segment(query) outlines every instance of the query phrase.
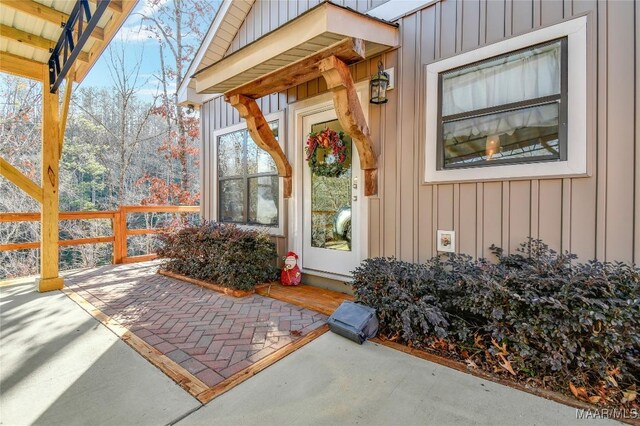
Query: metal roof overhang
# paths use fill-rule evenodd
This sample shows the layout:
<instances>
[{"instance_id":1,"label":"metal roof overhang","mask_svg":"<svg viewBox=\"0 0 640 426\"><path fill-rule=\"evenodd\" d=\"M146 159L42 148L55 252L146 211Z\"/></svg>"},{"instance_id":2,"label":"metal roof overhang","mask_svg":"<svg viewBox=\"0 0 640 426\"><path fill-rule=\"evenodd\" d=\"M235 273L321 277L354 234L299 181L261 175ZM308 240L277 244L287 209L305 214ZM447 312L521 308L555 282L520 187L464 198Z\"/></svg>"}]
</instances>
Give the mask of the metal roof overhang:
<instances>
[{"instance_id":1,"label":"metal roof overhang","mask_svg":"<svg viewBox=\"0 0 640 426\"><path fill-rule=\"evenodd\" d=\"M379 54L384 51L399 46L400 36L398 26L329 2L324 2L228 56L194 74L196 93L201 94L239 92L248 95L259 97L262 93L249 94L237 89L269 76L275 76L282 71L298 65L294 78L290 80L293 85L304 82L305 78L304 71L306 65L309 71L307 81L318 76L313 71L311 66L315 59L320 60L331 56L335 56L348 64ZM271 89L263 88L263 90L282 89L275 84Z\"/></svg>"},{"instance_id":2,"label":"metal roof overhang","mask_svg":"<svg viewBox=\"0 0 640 426\"><path fill-rule=\"evenodd\" d=\"M82 5L89 8L91 15L96 15L95 26L89 26L89 21L82 22L82 18L73 21L73 13L79 2L66 0L1 0L0 5L0 71L42 81L50 77L43 75L42 69L52 58L52 51L58 51L61 65L66 62L65 55L72 61L66 68L71 68L70 73L77 83L81 82L104 50L139 0L90 0ZM61 36L64 30L73 33L72 42L81 48L71 57L71 46L64 47L60 44ZM96 14L103 3L108 3L103 12ZM67 23L73 24L73 28L64 28Z\"/></svg>"}]
</instances>

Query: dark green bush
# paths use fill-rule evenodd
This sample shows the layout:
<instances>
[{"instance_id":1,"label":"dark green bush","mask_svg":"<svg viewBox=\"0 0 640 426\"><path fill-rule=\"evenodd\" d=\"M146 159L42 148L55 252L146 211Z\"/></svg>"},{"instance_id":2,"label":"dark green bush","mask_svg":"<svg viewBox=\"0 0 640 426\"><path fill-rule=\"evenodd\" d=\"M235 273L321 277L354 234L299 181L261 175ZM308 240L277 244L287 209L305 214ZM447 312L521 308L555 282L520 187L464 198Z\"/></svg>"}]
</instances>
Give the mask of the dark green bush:
<instances>
[{"instance_id":1,"label":"dark green bush","mask_svg":"<svg viewBox=\"0 0 640 426\"><path fill-rule=\"evenodd\" d=\"M276 259L277 255L275 244L266 233L255 230L247 230L232 224L222 224L214 222L205 222L199 225L192 225L169 233L163 236L163 246L158 252L159 256L165 259L161 267L172 272L207 281L238 290L252 290L257 284L277 279Z\"/></svg>"},{"instance_id":2,"label":"dark green bush","mask_svg":"<svg viewBox=\"0 0 640 426\"><path fill-rule=\"evenodd\" d=\"M367 259L354 273L353 285L357 299L378 309L382 333L410 344L428 349L444 339L458 348L456 355L461 358L476 356L474 362L494 367L504 357L520 378L538 378L544 383L566 391L569 382L592 390L596 400L604 403L607 398L622 399L624 390L638 388L640 375L640 269L626 264L594 261L579 263L574 255L557 253L539 240L530 240L514 254L505 255L500 248L492 247L497 263L474 259L464 255L448 255L444 259L434 258L423 264L411 264L391 258Z\"/></svg>"}]
</instances>

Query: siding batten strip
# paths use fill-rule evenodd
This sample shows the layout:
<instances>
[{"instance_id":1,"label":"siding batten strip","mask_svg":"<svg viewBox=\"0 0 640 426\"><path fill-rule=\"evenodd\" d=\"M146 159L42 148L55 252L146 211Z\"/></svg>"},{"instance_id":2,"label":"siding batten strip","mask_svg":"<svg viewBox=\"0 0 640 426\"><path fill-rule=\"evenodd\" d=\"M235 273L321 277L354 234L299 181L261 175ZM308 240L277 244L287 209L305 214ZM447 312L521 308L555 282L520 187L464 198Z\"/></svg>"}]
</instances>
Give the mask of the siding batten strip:
<instances>
[{"instance_id":1,"label":"siding batten strip","mask_svg":"<svg viewBox=\"0 0 640 426\"><path fill-rule=\"evenodd\" d=\"M635 8L635 54L635 145L635 205L634 230L634 262L640 265L640 7L636 3Z\"/></svg>"},{"instance_id":2,"label":"siding batten strip","mask_svg":"<svg viewBox=\"0 0 640 426\"><path fill-rule=\"evenodd\" d=\"M539 180L535 179L530 182L530 204L531 208L530 229L530 237L537 239L539 238Z\"/></svg>"},{"instance_id":3,"label":"siding batten strip","mask_svg":"<svg viewBox=\"0 0 640 426\"><path fill-rule=\"evenodd\" d=\"M509 241L510 219L510 182L505 180L502 184L502 196L501 203L502 209L501 246L508 254L510 251Z\"/></svg>"},{"instance_id":4,"label":"siding batten strip","mask_svg":"<svg viewBox=\"0 0 640 426\"><path fill-rule=\"evenodd\" d=\"M607 120L608 98L607 84L608 78L607 45L608 32L607 13L607 5L603 3L598 3L597 9L598 23L597 28L598 34L597 38L598 42L598 91L597 102L598 106L597 157L597 168L596 172L597 186L597 201L596 254L599 259L606 259L606 231L607 213L606 198L607 187L606 183L607 161L607 129L608 125Z\"/></svg>"},{"instance_id":5,"label":"siding batten strip","mask_svg":"<svg viewBox=\"0 0 640 426\"><path fill-rule=\"evenodd\" d=\"M572 187L570 178L562 179L562 237L561 244L562 250L571 251L571 191Z\"/></svg>"}]
</instances>

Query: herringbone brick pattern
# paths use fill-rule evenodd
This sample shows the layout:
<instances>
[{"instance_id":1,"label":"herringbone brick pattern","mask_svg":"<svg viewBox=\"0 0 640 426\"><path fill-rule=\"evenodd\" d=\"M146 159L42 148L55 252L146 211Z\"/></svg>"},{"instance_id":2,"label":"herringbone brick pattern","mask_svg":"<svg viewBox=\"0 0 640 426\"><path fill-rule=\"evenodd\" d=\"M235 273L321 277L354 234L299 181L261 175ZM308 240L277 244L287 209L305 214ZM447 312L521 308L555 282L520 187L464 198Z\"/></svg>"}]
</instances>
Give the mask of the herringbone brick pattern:
<instances>
[{"instance_id":1,"label":"herringbone brick pattern","mask_svg":"<svg viewBox=\"0 0 640 426\"><path fill-rule=\"evenodd\" d=\"M325 323L326 316L294 305L257 295L240 298L234 298L184 282L156 274L157 264L144 263L129 265L118 265L74 272L66 276L65 284L71 289L197 377L209 386L213 386L299 338Z\"/></svg>"}]
</instances>

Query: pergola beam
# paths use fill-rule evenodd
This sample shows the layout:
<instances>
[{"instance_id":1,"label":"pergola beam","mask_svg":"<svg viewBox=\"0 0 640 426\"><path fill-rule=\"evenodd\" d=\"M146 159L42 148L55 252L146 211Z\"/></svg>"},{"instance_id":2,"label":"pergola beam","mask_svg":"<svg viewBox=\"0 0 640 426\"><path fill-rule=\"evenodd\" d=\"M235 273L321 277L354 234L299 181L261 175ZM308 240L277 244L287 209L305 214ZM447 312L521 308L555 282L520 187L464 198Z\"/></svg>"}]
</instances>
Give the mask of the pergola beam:
<instances>
[{"instance_id":1,"label":"pergola beam","mask_svg":"<svg viewBox=\"0 0 640 426\"><path fill-rule=\"evenodd\" d=\"M109 9L116 13L122 13L123 9L123 4L122 0L111 0L108 6ZM97 0L89 0L90 3L97 3Z\"/></svg>"},{"instance_id":2,"label":"pergola beam","mask_svg":"<svg viewBox=\"0 0 640 426\"><path fill-rule=\"evenodd\" d=\"M262 112L254 99L241 95L234 95L228 99L228 102L239 111L240 116L246 120L248 131L255 143L261 148L271 155L274 160L279 176L284 177L284 197L289 198L292 193L292 170L287 158L282 150Z\"/></svg>"},{"instance_id":3,"label":"pergola beam","mask_svg":"<svg viewBox=\"0 0 640 426\"><path fill-rule=\"evenodd\" d=\"M0 52L0 72L8 73L14 75L41 81L42 75L42 69L45 64L19 56L6 52Z\"/></svg>"},{"instance_id":4,"label":"pergola beam","mask_svg":"<svg viewBox=\"0 0 640 426\"><path fill-rule=\"evenodd\" d=\"M3 158L0 156L0 174L30 196L37 202L42 203L43 199L43 192L42 188Z\"/></svg>"},{"instance_id":5,"label":"pergola beam","mask_svg":"<svg viewBox=\"0 0 640 426\"><path fill-rule=\"evenodd\" d=\"M28 45L35 48L48 51L56 47L56 41L50 40L15 28L0 24L0 36L9 39ZM85 52L80 52L77 59L85 62L89 62L89 55Z\"/></svg>"},{"instance_id":6,"label":"pergola beam","mask_svg":"<svg viewBox=\"0 0 640 426\"><path fill-rule=\"evenodd\" d=\"M348 65L342 60L331 52L353 58L364 58L364 43L358 39L348 39L306 58L279 69L225 93L225 100L239 111L241 117L246 120L249 133L256 144L270 154L277 166L279 175L285 178L285 197L291 196L291 167L285 155L272 134L267 122L254 99L273 93L276 93L321 76L326 80L328 89L332 92L334 106L338 120L345 132L351 136L359 156L360 166L364 173L364 196L376 195L378 190L377 179L377 162L368 126Z\"/></svg>"},{"instance_id":7,"label":"pergola beam","mask_svg":"<svg viewBox=\"0 0 640 426\"><path fill-rule=\"evenodd\" d=\"M3 5L36 18L41 19L56 25L59 26L69 21L69 15L65 13L32 0L8 0L3 1ZM104 41L104 29L100 27L96 27L90 36L100 41Z\"/></svg>"},{"instance_id":8,"label":"pergola beam","mask_svg":"<svg viewBox=\"0 0 640 426\"><path fill-rule=\"evenodd\" d=\"M232 96L240 94L252 98L257 99L269 94L281 92L289 88L321 76L320 63L323 59L333 56L340 58L343 62L352 63L358 62L365 59L365 42L361 39L347 38L314 54L274 71L225 93L225 98L228 99Z\"/></svg>"},{"instance_id":9,"label":"pergola beam","mask_svg":"<svg viewBox=\"0 0 640 426\"><path fill-rule=\"evenodd\" d=\"M338 119L345 132L350 135L357 149L360 161L360 166L364 173L365 186L364 190L365 196L377 195L377 174L376 157L374 152L369 129L348 66L337 57L333 56L322 60L319 66L328 88L332 92L335 111Z\"/></svg>"},{"instance_id":10,"label":"pergola beam","mask_svg":"<svg viewBox=\"0 0 640 426\"><path fill-rule=\"evenodd\" d=\"M52 93L56 93L60 85L70 72L72 73L76 66L76 59L79 59L81 55L85 54L89 57L82 49L88 41L93 30L97 25L107 8L111 0L99 0L93 13L87 0L78 0L70 14L70 19L65 25L55 46L51 51L51 56L48 62L49 70L49 86Z\"/></svg>"}]
</instances>

